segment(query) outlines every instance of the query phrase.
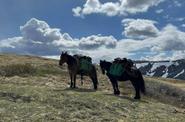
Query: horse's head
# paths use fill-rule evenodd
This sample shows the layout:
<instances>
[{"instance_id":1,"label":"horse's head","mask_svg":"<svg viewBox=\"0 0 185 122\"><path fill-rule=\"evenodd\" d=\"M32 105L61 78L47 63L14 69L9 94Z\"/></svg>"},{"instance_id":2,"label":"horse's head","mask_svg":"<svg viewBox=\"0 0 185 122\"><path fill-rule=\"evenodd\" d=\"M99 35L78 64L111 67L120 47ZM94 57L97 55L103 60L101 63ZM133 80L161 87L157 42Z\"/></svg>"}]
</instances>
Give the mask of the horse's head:
<instances>
[{"instance_id":1,"label":"horse's head","mask_svg":"<svg viewBox=\"0 0 185 122\"><path fill-rule=\"evenodd\" d=\"M61 66L68 61L68 56L67 52L62 52L61 56L60 57L59 65Z\"/></svg>"},{"instance_id":2,"label":"horse's head","mask_svg":"<svg viewBox=\"0 0 185 122\"><path fill-rule=\"evenodd\" d=\"M100 60L100 67L103 75L104 73L105 75L105 70L106 66L105 63L105 59L104 61Z\"/></svg>"}]
</instances>

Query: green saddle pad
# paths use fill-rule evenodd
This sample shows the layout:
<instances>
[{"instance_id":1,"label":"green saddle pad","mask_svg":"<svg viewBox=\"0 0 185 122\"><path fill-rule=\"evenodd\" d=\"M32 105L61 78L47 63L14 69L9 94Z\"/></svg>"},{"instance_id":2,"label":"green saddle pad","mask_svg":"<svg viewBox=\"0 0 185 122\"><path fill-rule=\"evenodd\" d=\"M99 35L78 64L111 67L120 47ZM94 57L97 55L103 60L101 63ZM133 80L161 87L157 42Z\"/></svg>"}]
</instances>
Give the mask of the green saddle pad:
<instances>
[{"instance_id":1,"label":"green saddle pad","mask_svg":"<svg viewBox=\"0 0 185 122\"><path fill-rule=\"evenodd\" d=\"M81 71L85 71L86 72L91 70L92 68L92 63L85 59L81 59L80 62L80 69Z\"/></svg>"},{"instance_id":2,"label":"green saddle pad","mask_svg":"<svg viewBox=\"0 0 185 122\"><path fill-rule=\"evenodd\" d=\"M117 76L121 76L123 74L124 70L124 69L121 64L112 64L110 68L110 69L109 73L112 75Z\"/></svg>"}]
</instances>

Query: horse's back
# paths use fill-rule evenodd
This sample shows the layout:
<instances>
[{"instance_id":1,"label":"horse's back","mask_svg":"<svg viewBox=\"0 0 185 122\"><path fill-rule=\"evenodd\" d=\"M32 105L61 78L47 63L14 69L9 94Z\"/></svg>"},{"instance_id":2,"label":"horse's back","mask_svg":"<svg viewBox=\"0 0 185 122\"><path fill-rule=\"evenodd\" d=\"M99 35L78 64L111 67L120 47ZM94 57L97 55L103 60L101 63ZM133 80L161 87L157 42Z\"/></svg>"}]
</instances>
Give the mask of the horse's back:
<instances>
[{"instance_id":1,"label":"horse's back","mask_svg":"<svg viewBox=\"0 0 185 122\"><path fill-rule=\"evenodd\" d=\"M88 56L80 55L74 55L72 56L76 59L77 63L77 71L78 69L77 74L82 75L88 76L94 74L92 73L96 72L96 68L95 65L92 64L92 58Z\"/></svg>"}]
</instances>

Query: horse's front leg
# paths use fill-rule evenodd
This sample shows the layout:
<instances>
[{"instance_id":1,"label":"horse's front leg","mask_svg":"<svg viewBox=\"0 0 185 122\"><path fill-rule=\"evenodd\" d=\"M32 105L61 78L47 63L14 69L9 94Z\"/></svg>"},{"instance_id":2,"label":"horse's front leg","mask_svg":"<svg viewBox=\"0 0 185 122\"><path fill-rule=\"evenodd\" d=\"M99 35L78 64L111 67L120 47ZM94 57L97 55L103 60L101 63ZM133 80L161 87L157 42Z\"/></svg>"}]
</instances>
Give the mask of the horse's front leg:
<instances>
[{"instance_id":1,"label":"horse's front leg","mask_svg":"<svg viewBox=\"0 0 185 122\"><path fill-rule=\"evenodd\" d=\"M74 88L76 88L76 74L73 75L74 81L73 89Z\"/></svg>"},{"instance_id":2,"label":"horse's front leg","mask_svg":"<svg viewBox=\"0 0 185 122\"><path fill-rule=\"evenodd\" d=\"M71 80L70 84L70 88L74 87L73 86L73 77L71 72L70 75L70 80Z\"/></svg>"},{"instance_id":3,"label":"horse's front leg","mask_svg":"<svg viewBox=\"0 0 185 122\"><path fill-rule=\"evenodd\" d=\"M115 80L111 79L110 80L114 91L114 95L117 95L117 92L115 84Z\"/></svg>"},{"instance_id":4,"label":"horse's front leg","mask_svg":"<svg viewBox=\"0 0 185 122\"><path fill-rule=\"evenodd\" d=\"M139 84L135 81L131 81L132 85L133 84L135 91L135 95L134 99L140 99L140 93Z\"/></svg>"},{"instance_id":5,"label":"horse's front leg","mask_svg":"<svg viewBox=\"0 0 185 122\"><path fill-rule=\"evenodd\" d=\"M115 88L116 90L115 95L120 95L120 93L118 85L118 81L116 79L115 82Z\"/></svg>"},{"instance_id":6,"label":"horse's front leg","mask_svg":"<svg viewBox=\"0 0 185 122\"><path fill-rule=\"evenodd\" d=\"M83 87L83 77L82 73L80 73L81 77L81 84Z\"/></svg>"},{"instance_id":7,"label":"horse's front leg","mask_svg":"<svg viewBox=\"0 0 185 122\"><path fill-rule=\"evenodd\" d=\"M110 76L112 75L107 74L107 75L110 80L114 91L114 95L118 95L118 93L116 87L116 82L117 82L114 77Z\"/></svg>"}]
</instances>

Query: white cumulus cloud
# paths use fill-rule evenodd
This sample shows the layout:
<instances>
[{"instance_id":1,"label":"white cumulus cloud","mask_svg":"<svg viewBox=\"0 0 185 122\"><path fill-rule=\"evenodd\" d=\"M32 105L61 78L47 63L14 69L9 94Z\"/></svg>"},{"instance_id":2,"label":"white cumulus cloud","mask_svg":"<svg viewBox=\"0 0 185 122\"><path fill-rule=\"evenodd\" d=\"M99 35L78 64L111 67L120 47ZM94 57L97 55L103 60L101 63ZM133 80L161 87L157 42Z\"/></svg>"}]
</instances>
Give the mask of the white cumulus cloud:
<instances>
[{"instance_id":1,"label":"white cumulus cloud","mask_svg":"<svg viewBox=\"0 0 185 122\"><path fill-rule=\"evenodd\" d=\"M117 40L112 36L108 36L94 35L86 37L84 37L80 39L75 39L71 37L68 33L61 33L59 28L52 28L44 21L39 20L34 18L32 18L24 25L20 27L20 29L22 36L18 37L15 37L1 40L0 43L0 51L3 52L18 53L22 54L26 54L43 55L41 56L48 55L54 55L58 54L63 50L68 50L72 52L81 52L85 50L95 50L103 47L104 48L115 48L116 46Z\"/></svg>"},{"instance_id":2,"label":"white cumulus cloud","mask_svg":"<svg viewBox=\"0 0 185 122\"><path fill-rule=\"evenodd\" d=\"M20 27L20 32L21 30L22 35L18 37L14 37L6 39L0 40L0 52L6 52L24 54L30 54L43 56L50 57L54 57L60 54L62 50L66 50L74 54L78 53L91 56L97 63L101 59L106 59L111 60L117 57L127 57L131 58L135 57L146 59L155 60L164 58L169 59L173 59L177 58L184 57L185 43L185 32L179 30L176 26L169 24L162 29L158 29L155 25L156 21L141 19L123 19L124 29L124 34L130 38L126 38L119 40L112 36L93 35L85 37L79 38L80 39L73 38L67 33L61 33L59 29L50 27L45 21L41 21L37 19L33 18L33 19L29 20L26 24ZM138 57L138 54L142 56ZM168 54L169 51L171 55Z\"/></svg>"},{"instance_id":3,"label":"white cumulus cloud","mask_svg":"<svg viewBox=\"0 0 185 122\"><path fill-rule=\"evenodd\" d=\"M77 6L77 7L72 9L74 16L79 16L88 15L93 13L97 13L104 14L109 16L124 15L131 14L135 14L140 12L144 12L148 11L149 8L153 6L157 6L160 3L164 1L165 0L117 0L117 2L108 2L102 3L98 0L87 0L83 6Z\"/></svg>"},{"instance_id":4,"label":"white cumulus cloud","mask_svg":"<svg viewBox=\"0 0 185 122\"><path fill-rule=\"evenodd\" d=\"M141 38L154 37L158 35L159 31L154 24L158 23L156 22L151 20L143 19L125 19L123 20L122 21L122 22L124 26L124 30L123 34L127 37L132 38Z\"/></svg>"}]
</instances>

